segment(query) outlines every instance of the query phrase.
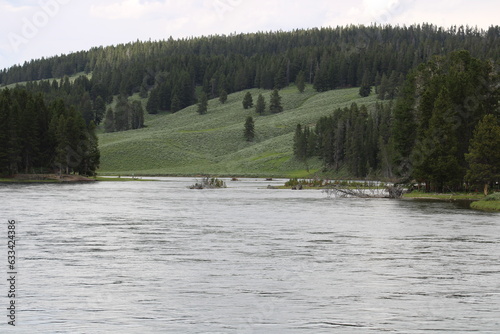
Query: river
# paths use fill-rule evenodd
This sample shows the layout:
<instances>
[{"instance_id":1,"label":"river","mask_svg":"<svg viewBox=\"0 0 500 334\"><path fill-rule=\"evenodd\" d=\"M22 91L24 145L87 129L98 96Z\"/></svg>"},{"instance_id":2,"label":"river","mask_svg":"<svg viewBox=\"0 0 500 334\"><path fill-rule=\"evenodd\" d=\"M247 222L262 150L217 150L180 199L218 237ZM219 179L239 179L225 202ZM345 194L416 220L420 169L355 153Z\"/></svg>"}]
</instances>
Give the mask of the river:
<instances>
[{"instance_id":1,"label":"river","mask_svg":"<svg viewBox=\"0 0 500 334\"><path fill-rule=\"evenodd\" d=\"M4 270L0 294L3 313L0 332L33 333L365 333L500 333L500 215L467 210L452 203L405 200L371 199L330 199L318 190L295 191L266 189L267 184L283 184L283 180L271 181L248 179L234 182L227 180L228 189L191 190L187 187L196 181L191 178L158 178L158 182L102 182L90 184L0 184L0 218L5 225L0 235L5 250L0 258L7 269L8 220L16 220L16 327L8 325L8 269Z\"/></svg>"}]
</instances>

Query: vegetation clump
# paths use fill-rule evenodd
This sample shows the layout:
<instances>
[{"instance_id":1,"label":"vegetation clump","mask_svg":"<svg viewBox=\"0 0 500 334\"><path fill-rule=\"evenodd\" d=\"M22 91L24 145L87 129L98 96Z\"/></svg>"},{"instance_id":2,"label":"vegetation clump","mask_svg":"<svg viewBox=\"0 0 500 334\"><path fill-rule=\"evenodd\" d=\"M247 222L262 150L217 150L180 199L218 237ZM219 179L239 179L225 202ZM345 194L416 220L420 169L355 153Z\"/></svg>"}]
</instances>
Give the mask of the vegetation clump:
<instances>
[{"instance_id":1,"label":"vegetation clump","mask_svg":"<svg viewBox=\"0 0 500 334\"><path fill-rule=\"evenodd\" d=\"M189 187L191 189L199 189L197 190L206 189L227 188L225 181L221 180L217 178L207 176L202 179L202 180Z\"/></svg>"}]
</instances>

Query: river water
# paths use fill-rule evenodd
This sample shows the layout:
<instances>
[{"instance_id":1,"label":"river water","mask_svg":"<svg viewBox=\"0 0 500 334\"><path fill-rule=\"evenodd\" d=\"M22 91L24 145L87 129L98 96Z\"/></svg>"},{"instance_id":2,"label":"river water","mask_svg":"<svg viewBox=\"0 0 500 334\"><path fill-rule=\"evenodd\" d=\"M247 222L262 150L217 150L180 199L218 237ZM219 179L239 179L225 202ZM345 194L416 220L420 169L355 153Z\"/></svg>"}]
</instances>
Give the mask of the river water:
<instances>
[{"instance_id":1,"label":"river water","mask_svg":"<svg viewBox=\"0 0 500 334\"><path fill-rule=\"evenodd\" d=\"M330 199L318 190L291 191L266 189L266 185L284 182L247 179L228 183L228 189L206 190L186 189L196 181L190 178L159 178L157 182L103 182L92 184L72 184L0 185L0 219L4 221L0 239L7 246L7 220L16 220L16 328L7 324L8 290L6 279L2 279L0 301L5 314L1 317L0 332L33 333L386 333L500 333L500 215L472 211L449 203L378 199ZM5 250L0 257L7 269L7 254Z\"/></svg>"}]
</instances>

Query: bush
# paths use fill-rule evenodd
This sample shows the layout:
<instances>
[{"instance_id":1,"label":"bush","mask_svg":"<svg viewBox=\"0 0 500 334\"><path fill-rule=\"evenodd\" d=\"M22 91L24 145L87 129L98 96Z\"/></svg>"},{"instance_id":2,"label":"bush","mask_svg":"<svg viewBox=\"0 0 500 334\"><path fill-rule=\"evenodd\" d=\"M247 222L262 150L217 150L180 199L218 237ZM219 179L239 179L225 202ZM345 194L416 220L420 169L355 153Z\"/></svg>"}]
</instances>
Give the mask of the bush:
<instances>
[{"instance_id":1,"label":"bush","mask_svg":"<svg viewBox=\"0 0 500 334\"><path fill-rule=\"evenodd\" d=\"M484 201L500 201L500 192L496 192L498 193L494 193L489 195L484 198Z\"/></svg>"}]
</instances>

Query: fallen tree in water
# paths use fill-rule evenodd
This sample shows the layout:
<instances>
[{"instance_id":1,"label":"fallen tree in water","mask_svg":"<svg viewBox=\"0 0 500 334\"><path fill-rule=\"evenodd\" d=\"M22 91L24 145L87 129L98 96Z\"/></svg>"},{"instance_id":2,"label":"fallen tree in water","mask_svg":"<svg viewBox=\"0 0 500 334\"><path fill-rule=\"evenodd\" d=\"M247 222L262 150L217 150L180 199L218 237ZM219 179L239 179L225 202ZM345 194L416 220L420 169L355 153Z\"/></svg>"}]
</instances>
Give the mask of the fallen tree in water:
<instances>
[{"instance_id":1,"label":"fallen tree in water","mask_svg":"<svg viewBox=\"0 0 500 334\"><path fill-rule=\"evenodd\" d=\"M383 188L377 187L353 187L348 185L334 184L323 190L327 195L329 197L346 198L350 197L365 198L401 198L406 191L406 188L400 185L388 186Z\"/></svg>"}]
</instances>

